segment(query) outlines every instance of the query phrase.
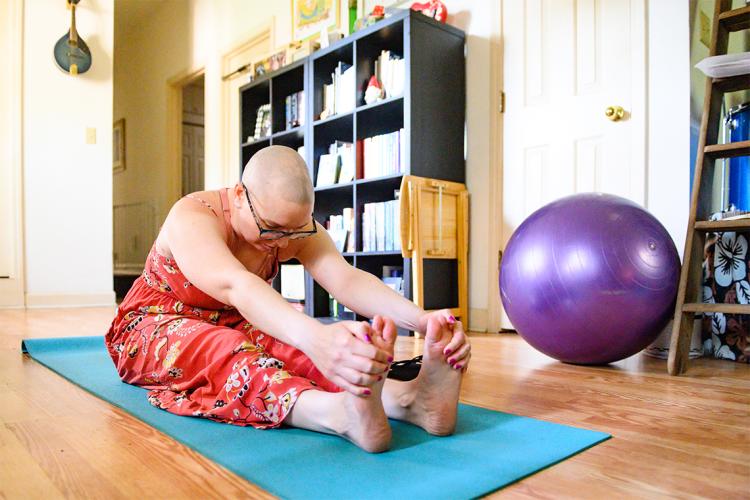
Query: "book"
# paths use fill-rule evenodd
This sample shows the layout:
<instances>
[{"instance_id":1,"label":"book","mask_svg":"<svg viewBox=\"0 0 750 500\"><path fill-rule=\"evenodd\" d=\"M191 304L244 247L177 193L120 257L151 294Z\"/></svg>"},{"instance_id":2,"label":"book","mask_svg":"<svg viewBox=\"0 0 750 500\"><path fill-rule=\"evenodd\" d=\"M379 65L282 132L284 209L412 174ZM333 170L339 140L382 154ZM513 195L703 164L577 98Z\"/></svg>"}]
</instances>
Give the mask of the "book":
<instances>
[{"instance_id":1,"label":"book","mask_svg":"<svg viewBox=\"0 0 750 500\"><path fill-rule=\"evenodd\" d=\"M295 264L282 264L280 269L281 281L281 294L284 298L294 300L305 300L305 290L304 267L303 265Z\"/></svg>"},{"instance_id":2,"label":"book","mask_svg":"<svg viewBox=\"0 0 750 500\"><path fill-rule=\"evenodd\" d=\"M340 157L336 154L332 154L322 154L319 159L316 187L322 187L335 184L337 180L340 167Z\"/></svg>"},{"instance_id":3,"label":"book","mask_svg":"<svg viewBox=\"0 0 750 500\"><path fill-rule=\"evenodd\" d=\"M258 140L271 134L271 109L270 104L259 105L256 115L256 120L254 132L252 138L248 138L248 140Z\"/></svg>"},{"instance_id":4,"label":"book","mask_svg":"<svg viewBox=\"0 0 750 500\"><path fill-rule=\"evenodd\" d=\"M303 91L297 92L290 95L285 98L285 129L288 130L300 126L304 124L304 112L305 108L304 89Z\"/></svg>"}]
</instances>

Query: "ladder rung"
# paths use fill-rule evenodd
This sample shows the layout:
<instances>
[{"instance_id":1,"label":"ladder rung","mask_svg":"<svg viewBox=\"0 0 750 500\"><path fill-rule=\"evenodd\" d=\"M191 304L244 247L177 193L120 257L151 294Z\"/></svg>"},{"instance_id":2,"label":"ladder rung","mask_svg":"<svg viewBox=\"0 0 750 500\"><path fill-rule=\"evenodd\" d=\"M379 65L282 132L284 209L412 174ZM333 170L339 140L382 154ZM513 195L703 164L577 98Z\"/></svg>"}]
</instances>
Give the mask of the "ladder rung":
<instances>
[{"instance_id":1,"label":"ladder rung","mask_svg":"<svg viewBox=\"0 0 750 500\"><path fill-rule=\"evenodd\" d=\"M707 232L725 231L729 230L746 229L750 229L750 218L746 218L742 219L725 220L711 221L697 221L694 226L695 230Z\"/></svg>"},{"instance_id":2,"label":"ladder rung","mask_svg":"<svg viewBox=\"0 0 750 500\"><path fill-rule=\"evenodd\" d=\"M750 28L750 7L746 6L721 13L719 17L719 22L730 32L743 30Z\"/></svg>"},{"instance_id":3,"label":"ladder rung","mask_svg":"<svg viewBox=\"0 0 750 500\"><path fill-rule=\"evenodd\" d=\"M750 304L734 304L712 303L684 303L682 309L683 312L703 313L716 312L727 314L746 314L750 315Z\"/></svg>"},{"instance_id":4,"label":"ladder rung","mask_svg":"<svg viewBox=\"0 0 750 500\"><path fill-rule=\"evenodd\" d=\"M744 74L735 76L723 78L717 78L713 79L713 87L725 93L750 89L750 74Z\"/></svg>"},{"instance_id":5,"label":"ladder rung","mask_svg":"<svg viewBox=\"0 0 750 500\"><path fill-rule=\"evenodd\" d=\"M741 141L722 144L709 145L704 148L704 154L709 157L714 158L727 158L739 156L746 156L750 155L750 140L746 141Z\"/></svg>"}]
</instances>

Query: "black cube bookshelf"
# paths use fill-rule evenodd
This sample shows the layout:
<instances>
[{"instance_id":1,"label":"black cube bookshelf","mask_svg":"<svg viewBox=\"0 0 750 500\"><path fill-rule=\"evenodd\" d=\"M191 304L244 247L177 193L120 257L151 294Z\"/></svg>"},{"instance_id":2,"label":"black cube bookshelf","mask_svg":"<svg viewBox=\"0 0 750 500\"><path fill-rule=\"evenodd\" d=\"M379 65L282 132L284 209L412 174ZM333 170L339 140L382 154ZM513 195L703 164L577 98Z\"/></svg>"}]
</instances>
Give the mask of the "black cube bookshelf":
<instances>
[{"instance_id":1,"label":"black cube bookshelf","mask_svg":"<svg viewBox=\"0 0 750 500\"><path fill-rule=\"evenodd\" d=\"M465 34L458 29L409 10L403 10L299 61L256 79L240 89L241 123L241 157L240 173L252 155L265 146L276 144L297 148L304 145L304 156L314 184L317 180L319 161L334 141L343 141L355 145L356 173L354 181L315 188L315 219L320 223L348 208L354 208L354 251L342 253L351 265L380 277L385 267L402 270L404 296L412 300L412 262L398 250L363 252L362 217L365 203L392 201L400 187L402 177L407 174L464 183L465 179ZM361 141L372 136L400 131L404 142L401 171L372 178L362 178L363 164ZM365 90L381 50L386 50L404 60L403 93L369 104L364 101ZM324 101L324 85L331 83L331 74L340 62L354 67L355 81L353 109L320 119ZM425 265L425 283L440 283L436 290L425 289L425 303L434 308L452 307L451 302L458 293L455 265L446 260L434 266ZM306 273L305 312L325 322L340 319L363 319L351 313L333 311L328 293ZM305 115L303 124L290 129L285 122L285 97L301 90L305 91ZM265 104L271 104L271 129L267 137L253 138L258 108ZM278 279L273 285L280 290Z\"/></svg>"}]
</instances>

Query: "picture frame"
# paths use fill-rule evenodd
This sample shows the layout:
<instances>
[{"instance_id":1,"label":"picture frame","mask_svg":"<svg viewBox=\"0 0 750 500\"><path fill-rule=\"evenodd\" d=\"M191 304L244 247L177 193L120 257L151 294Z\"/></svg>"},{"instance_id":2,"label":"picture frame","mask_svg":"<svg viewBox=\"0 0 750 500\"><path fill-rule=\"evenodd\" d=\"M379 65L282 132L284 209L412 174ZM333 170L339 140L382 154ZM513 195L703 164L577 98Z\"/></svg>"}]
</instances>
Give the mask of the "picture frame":
<instances>
[{"instance_id":1,"label":"picture frame","mask_svg":"<svg viewBox=\"0 0 750 500\"><path fill-rule=\"evenodd\" d=\"M340 24L340 4L341 0L291 0L292 24L292 41L304 40L313 36L319 36L323 29L338 29Z\"/></svg>"},{"instance_id":2,"label":"picture frame","mask_svg":"<svg viewBox=\"0 0 750 500\"><path fill-rule=\"evenodd\" d=\"M126 125L125 118L122 118L114 122L113 127L112 145L113 149L113 173L123 172L126 168Z\"/></svg>"}]
</instances>

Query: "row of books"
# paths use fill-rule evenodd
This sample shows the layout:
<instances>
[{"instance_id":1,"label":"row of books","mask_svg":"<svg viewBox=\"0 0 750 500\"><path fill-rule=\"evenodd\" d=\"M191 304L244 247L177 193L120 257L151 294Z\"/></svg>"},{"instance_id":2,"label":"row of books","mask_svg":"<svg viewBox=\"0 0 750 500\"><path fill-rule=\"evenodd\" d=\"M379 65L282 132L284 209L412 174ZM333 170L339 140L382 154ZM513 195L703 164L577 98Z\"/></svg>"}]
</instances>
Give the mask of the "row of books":
<instances>
[{"instance_id":1,"label":"row of books","mask_svg":"<svg viewBox=\"0 0 750 500\"><path fill-rule=\"evenodd\" d=\"M304 90L290 95L285 98L285 124L286 130L303 125L304 125L305 113L305 95Z\"/></svg>"},{"instance_id":2,"label":"row of books","mask_svg":"<svg viewBox=\"0 0 750 500\"><path fill-rule=\"evenodd\" d=\"M355 83L356 76L354 66L340 61L331 75L331 84L323 84L323 96L322 111L319 118L322 119L338 114L346 113L353 110L356 104Z\"/></svg>"},{"instance_id":3,"label":"row of books","mask_svg":"<svg viewBox=\"0 0 750 500\"><path fill-rule=\"evenodd\" d=\"M253 137L247 140L258 140L271 134L271 108L270 104L264 104L259 107L256 114L256 122Z\"/></svg>"},{"instance_id":4,"label":"row of books","mask_svg":"<svg viewBox=\"0 0 750 500\"><path fill-rule=\"evenodd\" d=\"M387 50L383 50L378 58L375 62L375 76L380 82L384 91L386 98L399 96L403 94L405 75L405 60Z\"/></svg>"},{"instance_id":5,"label":"row of books","mask_svg":"<svg viewBox=\"0 0 750 500\"><path fill-rule=\"evenodd\" d=\"M329 146L328 153L321 155L318 162L318 171L316 179L316 187L321 187L335 184L353 182L356 168L356 160L354 146L352 143L343 141L336 141Z\"/></svg>"},{"instance_id":6,"label":"row of books","mask_svg":"<svg viewBox=\"0 0 750 500\"><path fill-rule=\"evenodd\" d=\"M400 227L400 199L395 199L390 201L365 204L362 215L362 250L365 252L384 251L396 251L401 250Z\"/></svg>"},{"instance_id":7,"label":"row of books","mask_svg":"<svg viewBox=\"0 0 750 500\"><path fill-rule=\"evenodd\" d=\"M380 135L364 139L362 155L363 165L363 179L371 178L404 172L406 155L405 150L404 130L403 128L398 131Z\"/></svg>"},{"instance_id":8,"label":"row of books","mask_svg":"<svg viewBox=\"0 0 750 500\"><path fill-rule=\"evenodd\" d=\"M355 252L354 225L354 210L351 208L344 208L342 215L331 215L326 222L326 227L336 247L339 252Z\"/></svg>"}]
</instances>

